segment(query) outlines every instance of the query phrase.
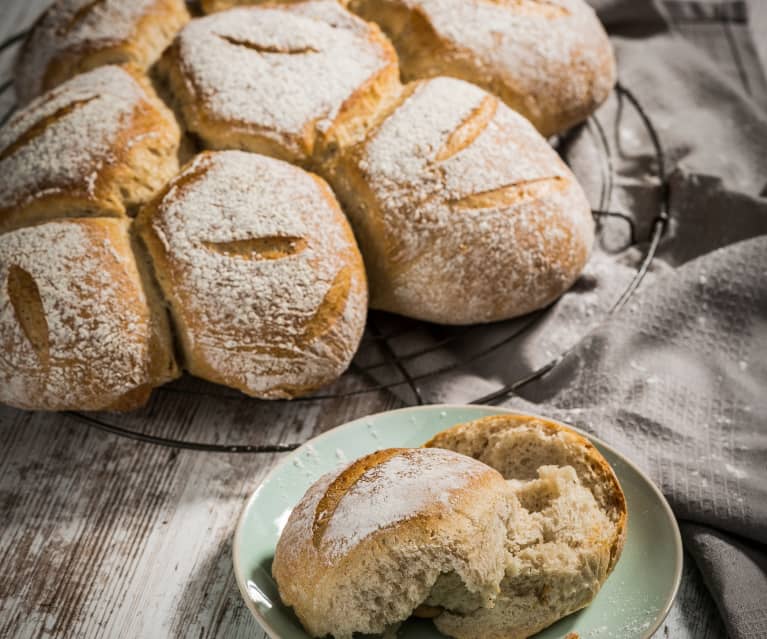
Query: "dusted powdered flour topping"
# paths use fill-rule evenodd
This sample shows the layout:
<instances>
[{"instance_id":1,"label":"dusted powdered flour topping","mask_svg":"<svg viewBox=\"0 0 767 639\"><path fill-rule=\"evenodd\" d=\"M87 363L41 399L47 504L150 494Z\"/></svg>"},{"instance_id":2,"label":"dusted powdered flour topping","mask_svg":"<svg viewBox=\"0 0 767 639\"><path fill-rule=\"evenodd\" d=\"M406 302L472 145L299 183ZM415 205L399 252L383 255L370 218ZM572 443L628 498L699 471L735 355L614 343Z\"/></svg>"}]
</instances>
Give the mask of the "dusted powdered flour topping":
<instances>
[{"instance_id":1,"label":"dusted powdered flour topping","mask_svg":"<svg viewBox=\"0 0 767 639\"><path fill-rule=\"evenodd\" d=\"M389 30L401 29L393 18L400 9L409 11L430 35L431 46L408 46L408 30L402 31L402 42L393 34L395 43L402 52L403 73L407 79L438 75L450 75L473 82L495 93L533 122L546 135L551 135L583 119L607 97L615 80L614 60L606 34L592 8L582 0L363 0L363 16L378 20Z\"/></svg>"},{"instance_id":2,"label":"dusted powdered flour topping","mask_svg":"<svg viewBox=\"0 0 767 639\"><path fill-rule=\"evenodd\" d=\"M0 357L0 401L17 407L56 410L76 409L95 410L106 408L126 394L150 382L150 345L153 329L147 303L129 246L127 221L104 219L54 222L0 234L0 343L3 347Z\"/></svg>"},{"instance_id":3,"label":"dusted powdered flour topping","mask_svg":"<svg viewBox=\"0 0 767 639\"><path fill-rule=\"evenodd\" d=\"M374 458L383 452L383 459L374 459L374 465L365 465L366 457L348 467L334 481L344 483L345 491L340 496L334 495L334 483L326 484L325 498L316 503L313 524L313 535L316 546L329 557L338 556L346 553L369 535L421 515L436 516L439 511L452 511L456 494L475 484L479 478L490 472L487 466L468 457L449 451L438 449L389 449L369 456ZM355 466L361 463L364 464L358 476Z\"/></svg>"},{"instance_id":4,"label":"dusted powdered flour topping","mask_svg":"<svg viewBox=\"0 0 767 639\"><path fill-rule=\"evenodd\" d=\"M0 131L0 224L11 209L18 209L38 203L60 199L67 207L67 216L80 210L106 209L106 214L120 214L125 212L124 204L114 194L113 174L121 169L121 163L134 147L151 142L151 137L163 140L169 136L159 125L170 127L175 133L177 145L178 130L154 106L141 86L130 74L120 67L106 66L76 77L37 99L13 116ZM134 118L146 118L154 112L159 119L150 126L135 127Z\"/></svg>"},{"instance_id":5,"label":"dusted powdered flour topping","mask_svg":"<svg viewBox=\"0 0 767 639\"><path fill-rule=\"evenodd\" d=\"M135 34L139 21L157 6L159 0L58 0L45 13L34 27L30 38L24 45L16 71L19 96L23 103L43 92L52 79L49 66L62 56L83 54L88 52L105 51L124 45ZM109 61L116 62L127 61L113 56Z\"/></svg>"},{"instance_id":6,"label":"dusted powdered flour topping","mask_svg":"<svg viewBox=\"0 0 767 639\"><path fill-rule=\"evenodd\" d=\"M347 366L359 343L366 315L367 295L361 259L348 224L328 187L318 178L286 163L250 153L227 151L200 154L153 205L140 213L139 222L154 259L160 283L171 302L190 370L199 376L238 388L249 394L262 397L288 397L305 392L336 378Z\"/></svg>"},{"instance_id":7,"label":"dusted powdered flour topping","mask_svg":"<svg viewBox=\"0 0 767 639\"><path fill-rule=\"evenodd\" d=\"M409 97L371 135L358 155L357 166L375 204L375 212L356 212L355 220L363 247L372 244L387 247L368 262L373 306L429 320L468 323L493 320L522 314L551 301L568 287L586 260L594 229L589 206L573 175L530 123L481 89L460 80L439 78L419 83ZM374 225L368 224L371 215L378 216Z\"/></svg>"},{"instance_id":8,"label":"dusted powdered flour topping","mask_svg":"<svg viewBox=\"0 0 767 639\"><path fill-rule=\"evenodd\" d=\"M275 154L287 159L303 159L312 152L315 136L327 132L336 119L344 102L381 70L391 64L393 52L373 27L345 10L336 2L328 0L273 7L254 7L235 9L192 21L179 35L176 44L181 73L190 96L186 108L190 127L202 134L210 144L220 147L212 134L199 130L202 119L208 126L219 124L234 128L238 133L264 136L278 148Z\"/></svg>"}]
</instances>

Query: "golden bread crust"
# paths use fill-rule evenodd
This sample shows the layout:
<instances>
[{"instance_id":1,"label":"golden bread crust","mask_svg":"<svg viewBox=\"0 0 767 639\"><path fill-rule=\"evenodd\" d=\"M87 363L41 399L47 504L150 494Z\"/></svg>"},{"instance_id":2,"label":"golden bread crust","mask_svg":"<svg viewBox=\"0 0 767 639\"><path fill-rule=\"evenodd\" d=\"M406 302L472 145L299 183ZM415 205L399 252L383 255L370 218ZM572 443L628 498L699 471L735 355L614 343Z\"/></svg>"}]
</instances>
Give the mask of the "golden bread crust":
<instances>
[{"instance_id":1,"label":"golden bread crust","mask_svg":"<svg viewBox=\"0 0 767 639\"><path fill-rule=\"evenodd\" d=\"M496 471L467 457L447 451L420 449L386 449L363 457L342 470L326 475L313 485L292 512L277 546L272 571L285 604L292 606L311 636L351 637L353 632L383 632L387 627L408 617L428 596L435 582L444 573L458 573L466 587L466 598L476 600L474 605L490 605L503 571L502 553L505 534L505 482Z\"/></svg>"},{"instance_id":2,"label":"golden bread crust","mask_svg":"<svg viewBox=\"0 0 767 639\"><path fill-rule=\"evenodd\" d=\"M178 376L165 310L157 305L154 293L145 289L146 283L133 255L128 220L87 218L45 223L0 235L0 345L4 354L0 361L0 401L16 407L35 410L131 410L144 404L155 387Z\"/></svg>"},{"instance_id":3,"label":"golden bread crust","mask_svg":"<svg viewBox=\"0 0 767 639\"><path fill-rule=\"evenodd\" d=\"M21 48L15 70L15 88L19 101L23 104L78 74L104 65L130 63L142 70L148 69L159 57L178 31L190 19L184 0L59 0L51 5L36 22Z\"/></svg>"},{"instance_id":4,"label":"golden bread crust","mask_svg":"<svg viewBox=\"0 0 767 639\"><path fill-rule=\"evenodd\" d=\"M171 307L187 367L193 374L261 398L287 398L303 395L335 379L348 365L362 336L367 306L367 289L363 264L350 228L329 187L319 178L286 163L262 156L237 151L206 152L196 157L138 216L137 225L154 263L157 278Z\"/></svg>"},{"instance_id":5,"label":"golden bread crust","mask_svg":"<svg viewBox=\"0 0 767 639\"><path fill-rule=\"evenodd\" d=\"M511 107L526 116L545 137L558 133L585 119L608 97L616 78L615 60L607 35L593 10L582 0L352 0L351 8L367 19L377 22L391 38L399 54L405 81L445 75L470 81L497 95Z\"/></svg>"},{"instance_id":6,"label":"golden bread crust","mask_svg":"<svg viewBox=\"0 0 767 639\"><path fill-rule=\"evenodd\" d=\"M370 279L372 307L438 323L465 324L495 321L527 313L551 303L575 281L587 259L593 239L593 222L589 204L571 172L529 122L479 88L454 78L436 78L406 86L399 105L361 142L343 154L332 170L332 182L350 217L362 249Z\"/></svg>"},{"instance_id":7,"label":"golden bread crust","mask_svg":"<svg viewBox=\"0 0 767 639\"><path fill-rule=\"evenodd\" d=\"M377 26L369 24L345 10L335 2L315 1L272 6L239 8L194 20L183 29L163 58L158 68L170 88L177 106L190 130L197 134L209 148L248 150L308 166L316 148L329 144L335 147L355 135L388 95L400 90L396 52Z\"/></svg>"},{"instance_id":8,"label":"golden bread crust","mask_svg":"<svg viewBox=\"0 0 767 639\"><path fill-rule=\"evenodd\" d=\"M14 115L0 131L0 171L4 176L0 189L0 231L59 217L98 216L124 216L132 208L150 198L178 169L179 128L173 116L154 94L148 82L133 69L114 66L105 66L78 76L38 98Z\"/></svg>"}]
</instances>

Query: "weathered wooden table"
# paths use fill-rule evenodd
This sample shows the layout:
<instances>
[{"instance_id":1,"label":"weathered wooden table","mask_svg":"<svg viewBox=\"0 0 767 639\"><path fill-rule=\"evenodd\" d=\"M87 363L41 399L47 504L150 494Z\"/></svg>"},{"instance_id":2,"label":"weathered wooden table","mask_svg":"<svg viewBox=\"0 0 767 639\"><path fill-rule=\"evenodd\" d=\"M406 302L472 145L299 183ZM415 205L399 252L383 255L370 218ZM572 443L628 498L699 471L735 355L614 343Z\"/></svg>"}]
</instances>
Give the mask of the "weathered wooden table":
<instances>
[{"instance_id":1,"label":"weathered wooden table","mask_svg":"<svg viewBox=\"0 0 767 639\"><path fill-rule=\"evenodd\" d=\"M231 535L245 499L281 454L223 454L176 450L125 439L90 428L73 416L23 412L0 406L0 637L192 637L261 638L265 636L241 601L235 584L230 557ZM391 393L379 392L318 403L269 404L243 398L227 400L168 393L139 413L116 421L163 436L213 442L296 443L353 418L402 405ZM725 636L719 617L695 567L686 560L683 589L658 637L705 639ZM48 0L0 0L0 40L25 29L46 4ZM10 54L2 57L0 78L10 78ZM203 393L214 387L199 385Z\"/></svg>"}]
</instances>

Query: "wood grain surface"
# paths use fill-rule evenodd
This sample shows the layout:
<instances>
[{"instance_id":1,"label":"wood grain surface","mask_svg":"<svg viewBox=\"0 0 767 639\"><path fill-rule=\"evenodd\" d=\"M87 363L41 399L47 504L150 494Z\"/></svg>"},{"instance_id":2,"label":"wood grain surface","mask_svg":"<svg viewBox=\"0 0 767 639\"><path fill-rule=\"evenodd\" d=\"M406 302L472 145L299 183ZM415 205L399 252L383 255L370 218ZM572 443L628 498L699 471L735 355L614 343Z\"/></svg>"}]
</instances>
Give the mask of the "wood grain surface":
<instances>
[{"instance_id":1,"label":"wood grain surface","mask_svg":"<svg viewBox=\"0 0 767 639\"><path fill-rule=\"evenodd\" d=\"M169 449L129 440L95 430L70 415L23 412L0 406L0 637L125 638L181 637L243 639L265 637L238 596L229 553L233 528L246 499L280 454L217 454ZM193 381L186 386L199 391L197 395L161 391L144 411L110 420L123 425L165 436L212 442L275 443L299 442L351 419L400 406L402 402L386 391L321 402L267 403L240 397L220 398L221 389ZM682 590L658 637L708 639L726 636L717 613L694 565L687 559ZM0 40L25 28L47 4L46 0L0 0ZM3 53L0 63L0 80L10 77L10 52ZM3 111L12 99L10 91L0 101ZM344 383L355 384L354 375Z\"/></svg>"}]
</instances>

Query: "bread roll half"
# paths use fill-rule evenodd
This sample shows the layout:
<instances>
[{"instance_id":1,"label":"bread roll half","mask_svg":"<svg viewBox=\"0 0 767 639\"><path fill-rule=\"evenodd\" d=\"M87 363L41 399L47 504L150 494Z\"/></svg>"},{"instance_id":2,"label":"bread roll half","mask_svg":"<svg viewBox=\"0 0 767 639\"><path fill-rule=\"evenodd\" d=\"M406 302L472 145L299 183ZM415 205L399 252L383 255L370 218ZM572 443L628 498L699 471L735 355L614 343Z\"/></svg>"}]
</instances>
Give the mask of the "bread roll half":
<instances>
[{"instance_id":1,"label":"bread roll half","mask_svg":"<svg viewBox=\"0 0 767 639\"><path fill-rule=\"evenodd\" d=\"M438 605L465 612L492 605L503 572L507 509L506 484L498 472L470 458L442 449L385 449L362 458L338 472L328 474L312 486L293 511L280 538L272 568L283 601L293 608L311 637L322 637L329 634L338 639L351 639L354 633L381 633L403 621L424 604L436 610Z\"/></svg>"},{"instance_id":2,"label":"bread roll half","mask_svg":"<svg viewBox=\"0 0 767 639\"><path fill-rule=\"evenodd\" d=\"M461 80L438 78L407 85L396 108L361 142L348 150L328 173L348 213L364 255L370 281L372 307L436 323L467 324L496 321L521 315L549 304L571 286L585 264L593 241L593 219L588 201L570 170L528 121L482 89Z\"/></svg>"},{"instance_id":3,"label":"bread roll half","mask_svg":"<svg viewBox=\"0 0 767 639\"><path fill-rule=\"evenodd\" d=\"M499 471L508 481L512 506L508 530L506 568L493 609L479 609L467 615L446 610L434 619L437 629L456 639L525 639L565 616L586 606L592 601L619 559L626 538L627 517L626 502L618 480L606 460L590 442L561 423L525 415L498 415L459 425L435 436L426 446L452 450L484 462Z\"/></svg>"}]
</instances>

